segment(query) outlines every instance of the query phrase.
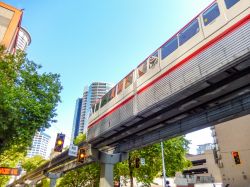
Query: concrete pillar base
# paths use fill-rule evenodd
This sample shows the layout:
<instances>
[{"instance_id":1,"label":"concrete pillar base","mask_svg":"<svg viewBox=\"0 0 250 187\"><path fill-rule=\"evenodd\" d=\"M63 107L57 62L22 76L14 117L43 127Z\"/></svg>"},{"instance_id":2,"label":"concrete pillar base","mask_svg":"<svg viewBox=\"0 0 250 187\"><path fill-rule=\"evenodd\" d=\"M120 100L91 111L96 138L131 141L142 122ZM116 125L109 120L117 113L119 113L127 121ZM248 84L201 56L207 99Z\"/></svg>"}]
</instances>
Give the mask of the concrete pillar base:
<instances>
[{"instance_id":1,"label":"concrete pillar base","mask_svg":"<svg viewBox=\"0 0 250 187\"><path fill-rule=\"evenodd\" d=\"M45 176L47 176L50 180L50 187L55 187L56 185L56 183L57 179L61 177L62 175L62 173L49 173L51 172L45 174Z\"/></svg>"}]
</instances>

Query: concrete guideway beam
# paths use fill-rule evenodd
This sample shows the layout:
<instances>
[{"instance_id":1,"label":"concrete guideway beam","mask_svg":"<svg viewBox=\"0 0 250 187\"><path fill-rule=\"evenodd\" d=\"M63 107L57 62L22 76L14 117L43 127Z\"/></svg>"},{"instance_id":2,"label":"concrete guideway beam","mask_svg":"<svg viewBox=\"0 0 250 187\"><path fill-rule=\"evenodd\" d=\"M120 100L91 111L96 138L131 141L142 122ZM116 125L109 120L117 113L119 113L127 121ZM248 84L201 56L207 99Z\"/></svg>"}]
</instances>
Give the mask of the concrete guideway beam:
<instances>
[{"instance_id":1,"label":"concrete guideway beam","mask_svg":"<svg viewBox=\"0 0 250 187\"><path fill-rule=\"evenodd\" d=\"M113 176L113 172L114 164L115 164L124 160L128 159L128 153L125 153L109 154L102 152L100 152L100 161L101 165L100 180L100 186L105 187L113 187L114 185Z\"/></svg>"}]
</instances>

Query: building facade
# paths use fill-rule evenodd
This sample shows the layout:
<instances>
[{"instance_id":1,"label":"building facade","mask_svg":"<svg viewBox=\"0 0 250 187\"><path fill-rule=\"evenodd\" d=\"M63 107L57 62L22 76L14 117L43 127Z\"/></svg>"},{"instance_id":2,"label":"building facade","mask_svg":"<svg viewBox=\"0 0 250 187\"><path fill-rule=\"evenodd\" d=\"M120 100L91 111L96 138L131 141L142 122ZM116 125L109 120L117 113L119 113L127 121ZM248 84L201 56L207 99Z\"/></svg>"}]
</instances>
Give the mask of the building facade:
<instances>
[{"instance_id":1,"label":"building facade","mask_svg":"<svg viewBox=\"0 0 250 187\"><path fill-rule=\"evenodd\" d=\"M217 162L221 172L223 185L227 185L227 184L231 187L250 187L250 114L242 117L214 126L213 130L213 134L215 142L215 146ZM238 163L233 153L237 152L239 156L239 161Z\"/></svg>"},{"instance_id":2,"label":"building facade","mask_svg":"<svg viewBox=\"0 0 250 187\"><path fill-rule=\"evenodd\" d=\"M35 155L39 155L43 157L44 158L48 157L47 156L47 151L49 142L51 137L43 132L37 132L34 137L33 139L31 148L28 150L27 157L30 157L28 158L35 156Z\"/></svg>"},{"instance_id":3,"label":"building facade","mask_svg":"<svg viewBox=\"0 0 250 187\"><path fill-rule=\"evenodd\" d=\"M112 84L107 83L103 82L93 82L88 88L88 86L84 88L84 90L82 98L78 99L77 99L76 103L75 112L73 123L71 138L71 143L72 143L79 133L86 133L87 131L87 129L88 119L91 112L91 106L99 99L104 95L112 88ZM81 99L81 104L80 102Z\"/></svg>"},{"instance_id":4,"label":"building facade","mask_svg":"<svg viewBox=\"0 0 250 187\"><path fill-rule=\"evenodd\" d=\"M7 51L7 52L14 53L16 49L16 47L18 36L19 30L21 29L21 25L22 11L15 8L2 2L0 2L0 45L4 45Z\"/></svg>"},{"instance_id":5,"label":"building facade","mask_svg":"<svg viewBox=\"0 0 250 187\"><path fill-rule=\"evenodd\" d=\"M211 127L212 133L214 140L214 144L205 144L199 146L199 152L202 154L194 155L187 155L187 159L188 159L193 163L192 167L184 170L181 176L177 177L176 183L183 184L182 186L188 186L188 183L222 183L223 186L236 187L250 187L250 119L250 114L242 117L219 124Z\"/></svg>"}]
</instances>

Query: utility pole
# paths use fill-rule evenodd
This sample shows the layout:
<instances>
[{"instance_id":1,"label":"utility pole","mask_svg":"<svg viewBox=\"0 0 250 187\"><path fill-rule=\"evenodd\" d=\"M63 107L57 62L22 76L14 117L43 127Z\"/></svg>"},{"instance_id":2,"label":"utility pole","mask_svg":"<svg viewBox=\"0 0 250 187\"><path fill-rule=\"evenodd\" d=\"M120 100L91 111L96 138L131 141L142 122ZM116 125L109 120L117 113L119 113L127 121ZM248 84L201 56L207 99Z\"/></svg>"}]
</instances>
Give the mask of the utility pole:
<instances>
[{"instance_id":1,"label":"utility pole","mask_svg":"<svg viewBox=\"0 0 250 187\"><path fill-rule=\"evenodd\" d=\"M164 182L163 186L166 187L166 174L165 167L164 154L164 148L162 140L161 142L161 147L162 157L162 161L163 175L163 182Z\"/></svg>"}]
</instances>

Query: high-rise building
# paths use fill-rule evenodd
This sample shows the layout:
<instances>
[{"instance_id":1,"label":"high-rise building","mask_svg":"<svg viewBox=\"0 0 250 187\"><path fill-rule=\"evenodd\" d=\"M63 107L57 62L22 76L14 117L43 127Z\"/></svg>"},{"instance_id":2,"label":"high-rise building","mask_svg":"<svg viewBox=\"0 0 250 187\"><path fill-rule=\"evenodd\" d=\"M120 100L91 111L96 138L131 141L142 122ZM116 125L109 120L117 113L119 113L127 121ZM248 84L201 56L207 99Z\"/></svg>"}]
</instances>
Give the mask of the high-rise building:
<instances>
[{"instance_id":1,"label":"high-rise building","mask_svg":"<svg viewBox=\"0 0 250 187\"><path fill-rule=\"evenodd\" d=\"M17 42L18 34L21 28L21 20L23 12L22 11L15 8L2 2L0 2L0 45L4 45L7 51L8 52L12 53L15 52Z\"/></svg>"},{"instance_id":2,"label":"high-rise building","mask_svg":"<svg viewBox=\"0 0 250 187\"><path fill-rule=\"evenodd\" d=\"M93 82L89 87L85 87L83 94L83 96L81 99L81 107L80 104L80 99L77 99L76 103L75 112L73 123L72 133L71 138L71 143L79 133L85 133L87 132L87 128L88 120L91 110L91 106L106 93L112 88L112 84L107 83L103 82Z\"/></svg>"},{"instance_id":3,"label":"high-rise building","mask_svg":"<svg viewBox=\"0 0 250 187\"><path fill-rule=\"evenodd\" d=\"M27 157L32 157L36 155L39 155L43 157L44 158L46 158L47 154L47 150L49 141L51 137L43 132L37 132L34 137L33 139L31 148L28 150Z\"/></svg>"},{"instance_id":4,"label":"high-rise building","mask_svg":"<svg viewBox=\"0 0 250 187\"><path fill-rule=\"evenodd\" d=\"M214 144L212 143L208 143L204 144L198 145L197 152L197 154L202 154L207 150L212 150L214 148Z\"/></svg>"},{"instance_id":5,"label":"high-rise building","mask_svg":"<svg viewBox=\"0 0 250 187\"><path fill-rule=\"evenodd\" d=\"M82 103L83 99L82 98L78 98L76 101L75 107L75 111L74 115L73 124L71 138L71 142L73 142L73 141L77 136L79 133L80 118L82 109Z\"/></svg>"},{"instance_id":6,"label":"high-rise building","mask_svg":"<svg viewBox=\"0 0 250 187\"><path fill-rule=\"evenodd\" d=\"M84 125L80 125L83 124L84 124L86 113L87 103L89 88L86 86L84 89L83 95L82 98L81 112L80 116L79 131L80 132L84 132Z\"/></svg>"},{"instance_id":7,"label":"high-rise building","mask_svg":"<svg viewBox=\"0 0 250 187\"><path fill-rule=\"evenodd\" d=\"M27 46L29 46L31 42L31 39L30 35L27 30L21 27L18 33L18 36L16 45L16 49L22 50L22 51L26 50Z\"/></svg>"}]
</instances>

